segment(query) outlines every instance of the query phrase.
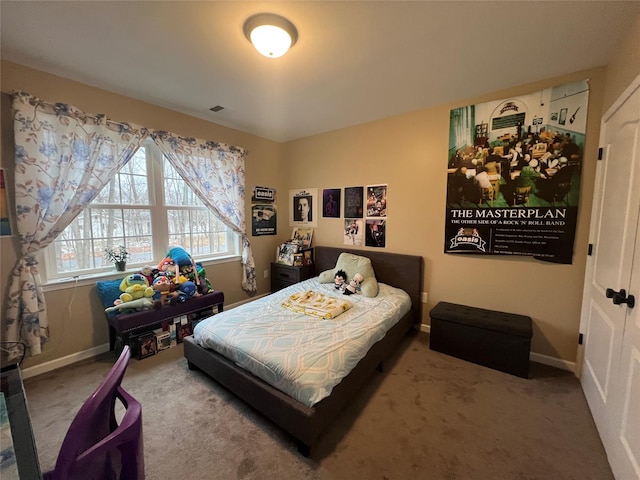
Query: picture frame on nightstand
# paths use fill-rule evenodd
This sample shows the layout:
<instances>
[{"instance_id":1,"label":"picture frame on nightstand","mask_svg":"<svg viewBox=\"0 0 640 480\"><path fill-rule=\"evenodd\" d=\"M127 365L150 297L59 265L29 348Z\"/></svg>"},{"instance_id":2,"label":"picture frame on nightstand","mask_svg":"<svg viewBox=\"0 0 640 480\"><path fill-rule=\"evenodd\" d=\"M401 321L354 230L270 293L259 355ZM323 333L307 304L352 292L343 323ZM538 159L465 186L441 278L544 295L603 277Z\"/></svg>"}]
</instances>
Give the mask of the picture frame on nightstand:
<instances>
[{"instance_id":1,"label":"picture frame on nightstand","mask_svg":"<svg viewBox=\"0 0 640 480\"><path fill-rule=\"evenodd\" d=\"M277 263L291 266L294 265L294 255L298 252L299 246L295 244L285 243L281 244L278 250Z\"/></svg>"}]
</instances>

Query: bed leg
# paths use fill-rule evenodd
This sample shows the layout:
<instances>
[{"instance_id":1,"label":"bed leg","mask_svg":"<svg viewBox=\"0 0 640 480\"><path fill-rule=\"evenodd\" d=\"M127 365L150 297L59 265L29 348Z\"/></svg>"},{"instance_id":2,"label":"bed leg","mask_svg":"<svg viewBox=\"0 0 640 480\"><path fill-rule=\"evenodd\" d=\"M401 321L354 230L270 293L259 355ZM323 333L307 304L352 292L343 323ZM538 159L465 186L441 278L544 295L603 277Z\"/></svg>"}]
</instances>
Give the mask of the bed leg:
<instances>
[{"instance_id":1,"label":"bed leg","mask_svg":"<svg viewBox=\"0 0 640 480\"><path fill-rule=\"evenodd\" d=\"M187 361L189 370L195 371L200 369L194 364L190 361Z\"/></svg>"},{"instance_id":2,"label":"bed leg","mask_svg":"<svg viewBox=\"0 0 640 480\"><path fill-rule=\"evenodd\" d=\"M310 446L300 441L299 440L297 449L300 454L305 457L308 458L310 454L310 450L311 450Z\"/></svg>"}]
</instances>

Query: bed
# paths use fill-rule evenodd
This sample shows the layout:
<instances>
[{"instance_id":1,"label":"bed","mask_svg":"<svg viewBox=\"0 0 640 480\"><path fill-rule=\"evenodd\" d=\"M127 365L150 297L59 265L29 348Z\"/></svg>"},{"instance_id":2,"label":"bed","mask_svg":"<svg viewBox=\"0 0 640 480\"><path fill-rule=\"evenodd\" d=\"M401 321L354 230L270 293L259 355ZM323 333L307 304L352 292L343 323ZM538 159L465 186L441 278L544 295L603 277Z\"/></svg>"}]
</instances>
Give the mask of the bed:
<instances>
[{"instance_id":1,"label":"bed","mask_svg":"<svg viewBox=\"0 0 640 480\"><path fill-rule=\"evenodd\" d=\"M408 311L388 329L382 338L374 342L363 358L359 360L353 369L332 388L329 395L310 405L308 401L299 400L268 383L239 365L236 360L231 360L222 354L204 346L193 335L184 339L184 354L191 370L200 370L225 387L294 437L298 444L298 450L303 456L308 456L314 443L351 398L355 396L374 371L389 354L396 349L407 333L417 327L421 321L421 297L423 278L423 260L420 256L319 246L315 250L315 275L334 269L341 253L345 252L369 258L378 283L402 290L407 294L409 300ZM250 303L272 300L277 294L286 295L301 289L296 285ZM238 314L247 304L218 315ZM350 310L335 319L348 318ZM329 323L334 320L321 320Z\"/></svg>"}]
</instances>

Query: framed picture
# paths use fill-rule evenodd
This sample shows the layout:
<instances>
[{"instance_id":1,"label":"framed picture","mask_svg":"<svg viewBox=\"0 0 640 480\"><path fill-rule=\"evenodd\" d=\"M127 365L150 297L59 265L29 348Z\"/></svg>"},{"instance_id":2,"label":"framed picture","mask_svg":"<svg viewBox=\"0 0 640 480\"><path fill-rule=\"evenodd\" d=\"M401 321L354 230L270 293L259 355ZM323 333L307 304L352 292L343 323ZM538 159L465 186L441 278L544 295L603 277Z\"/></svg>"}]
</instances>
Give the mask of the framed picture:
<instances>
[{"instance_id":1,"label":"framed picture","mask_svg":"<svg viewBox=\"0 0 640 480\"><path fill-rule=\"evenodd\" d=\"M277 262L278 263L292 266L294 263L294 256L298 251L298 245L286 243L281 245L280 245L278 253Z\"/></svg>"},{"instance_id":2,"label":"framed picture","mask_svg":"<svg viewBox=\"0 0 640 480\"><path fill-rule=\"evenodd\" d=\"M317 195L317 188L309 189L290 190L290 225L306 226L313 227L317 226L317 206L318 202Z\"/></svg>"},{"instance_id":3,"label":"framed picture","mask_svg":"<svg viewBox=\"0 0 640 480\"><path fill-rule=\"evenodd\" d=\"M303 265L308 265L313 264L314 260L313 255L313 249L310 248L303 251Z\"/></svg>"},{"instance_id":4,"label":"framed picture","mask_svg":"<svg viewBox=\"0 0 640 480\"><path fill-rule=\"evenodd\" d=\"M565 125L566 121L567 113L568 109L566 108L561 108L559 117L558 122L561 125Z\"/></svg>"},{"instance_id":5,"label":"framed picture","mask_svg":"<svg viewBox=\"0 0 640 480\"><path fill-rule=\"evenodd\" d=\"M291 243L297 244L302 246L302 248L310 248L312 240L313 232L313 228L294 228L293 230Z\"/></svg>"},{"instance_id":6,"label":"framed picture","mask_svg":"<svg viewBox=\"0 0 640 480\"><path fill-rule=\"evenodd\" d=\"M322 216L326 218L340 218L341 198L341 189L337 188L338 189L324 189L322 201L323 201L323 211Z\"/></svg>"},{"instance_id":7,"label":"framed picture","mask_svg":"<svg viewBox=\"0 0 640 480\"><path fill-rule=\"evenodd\" d=\"M139 350L138 355L138 359L142 359L157 354L157 344L156 337L155 333L151 332L147 332L139 336L138 339Z\"/></svg>"}]
</instances>

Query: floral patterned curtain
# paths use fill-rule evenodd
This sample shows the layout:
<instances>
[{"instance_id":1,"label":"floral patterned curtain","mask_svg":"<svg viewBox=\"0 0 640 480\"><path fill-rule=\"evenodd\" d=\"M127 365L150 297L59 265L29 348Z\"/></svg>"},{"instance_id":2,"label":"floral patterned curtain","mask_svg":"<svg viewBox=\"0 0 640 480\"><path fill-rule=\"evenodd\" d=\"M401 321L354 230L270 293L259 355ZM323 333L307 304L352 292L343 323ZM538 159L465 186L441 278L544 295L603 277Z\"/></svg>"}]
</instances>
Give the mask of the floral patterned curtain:
<instances>
[{"instance_id":1,"label":"floral patterned curtain","mask_svg":"<svg viewBox=\"0 0 640 480\"><path fill-rule=\"evenodd\" d=\"M45 301L35 258L37 254L54 240L95 197L133 155L148 134L146 129L128 124L112 122L102 114L94 115L85 113L69 105L58 103L49 103L23 92L14 92L13 96L15 149L15 196L18 237L21 244L21 255L12 274L6 320L2 327L3 341L26 343L30 355L40 354L42 345L48 340L49 334Z\"/></svg>"},{"instance_id":2,"label":"floral patterned curtain","mask_svg":"<svg viewBox=\"0 0 640 480\"><path fill-rule=\"evenodd\" d=\"M245 216L245 174L244 159L248 152L241 148L214 142L180 137L164 131L155 131L150 134L155 142L166 156L171 164L191 187L199 198L207 205L224 224L240 235L243 243L242 262L243 266L242 289L251 292L257 291L255 263L246 229Z\"/></svg>"}]
</instances>

